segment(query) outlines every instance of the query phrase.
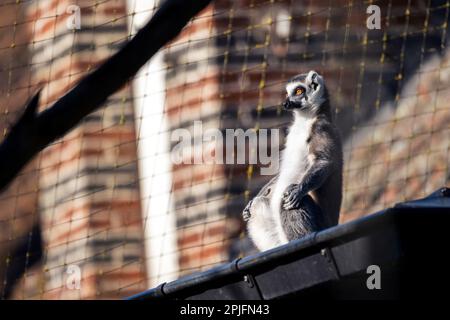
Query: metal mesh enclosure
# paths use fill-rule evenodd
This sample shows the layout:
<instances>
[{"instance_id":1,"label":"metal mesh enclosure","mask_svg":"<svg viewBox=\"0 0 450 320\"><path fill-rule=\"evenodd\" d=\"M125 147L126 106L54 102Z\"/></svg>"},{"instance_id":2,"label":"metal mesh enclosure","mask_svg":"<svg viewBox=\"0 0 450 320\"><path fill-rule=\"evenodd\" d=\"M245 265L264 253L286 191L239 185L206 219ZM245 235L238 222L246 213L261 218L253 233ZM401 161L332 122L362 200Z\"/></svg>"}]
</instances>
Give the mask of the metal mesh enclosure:
<instances>
[{"instance_id":1,"label":"metal mesh enclosure","mask_svg":"<svg viewBox=\"0 0 450 320\"><path fill-rule=\"evenodd\" d=\"M278 151L282 147L291 115L282 109L286 81L296 74L314 70L323 75L329 90L333 112L344 142L344 192L340 223L346 222L400 202L421 197L450 182L450 50L447 46L450 2L446 0L384 0L380 1L326 0L216 0L192 20L177 37L156 54L132 79L72 130L39 153L0 195L0 296L5 299L99 299L122 298L173 279L255 252L255 248L247 237L241 212L248 201L276 171L264 170L279 162ZM84 77L123 47L161 6L158 0L0 0L0 128L4 139L23 111L26 101L41 87L39 111L47 109ZM267 136L260 135L267 128Z\"/></svg>"}]
</instances>

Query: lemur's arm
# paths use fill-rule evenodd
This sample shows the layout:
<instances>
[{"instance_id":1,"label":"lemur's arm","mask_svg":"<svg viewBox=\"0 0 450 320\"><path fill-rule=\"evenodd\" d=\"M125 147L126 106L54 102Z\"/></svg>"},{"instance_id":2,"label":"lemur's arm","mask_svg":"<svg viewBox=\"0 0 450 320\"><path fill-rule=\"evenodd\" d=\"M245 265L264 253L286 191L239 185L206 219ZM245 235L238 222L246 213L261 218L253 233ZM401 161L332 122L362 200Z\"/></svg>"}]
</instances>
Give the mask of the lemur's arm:
<instances>
[{"instance_id":1,"label":"lemur's arm","mask_svg":"<svg viewBox=\"0 0 450 320\"><path fill-rule=\"evenodd\" d=\"M304 174L299 182L288 187L283 195L282 203L285 210L296 209L299 207L302 199L308 192L315 190L322 186L326 180L332 173L339 158L340 140L336 138L338 134L327 120L318 119L316 123L313 125L310 146L310 151L313 158L311 165Z\"/></svg>"},{"instance_id":2,"label":"lemur's arm","mask_svg":"<svg viewBox=\"0 0 450 320\"><path fill-rule=\"evenodd\" d=\"M255 197L265 197L269 196L270 192L272 191L272 187L275 183L279 175L275 175L272 179L263 186L259 192ZM249 202L242 212L244 221L248 221L251 215L250 213L250 209L252 204L253 199L249 201Z\"/></svg>"},{"instance_id":3,"label":"lemur's arm","mask_svg":"<svg viewBox=\"0 0 450 320\"><path fill-rule=\"evenodd\" d=\"M330 176L333 167L331 161L326 159L322 159L314 162L314 164L308 169L303 177L301 182L297 184L293 184L289 186L283 195L283 209L287 210L299 208L302 198L309 192L317 189L322 186L326 179Z\"/></svg>"}]
</instances>

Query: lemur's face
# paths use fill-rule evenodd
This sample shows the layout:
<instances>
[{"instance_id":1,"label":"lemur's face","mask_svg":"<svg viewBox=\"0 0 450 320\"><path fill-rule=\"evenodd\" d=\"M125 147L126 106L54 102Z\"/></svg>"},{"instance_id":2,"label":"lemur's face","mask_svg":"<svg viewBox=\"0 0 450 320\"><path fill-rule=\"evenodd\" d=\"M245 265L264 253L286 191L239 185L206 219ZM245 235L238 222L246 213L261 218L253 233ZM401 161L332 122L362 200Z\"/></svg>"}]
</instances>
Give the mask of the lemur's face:
<instances>
[{"instance_id":1,"label":"lemur's face","mask_svg":"<svg viewBox=\"0 0 450 320\"><path fill-rule=\"evenodd\" d=\"M290 110L295 110L316 112L318 109L326 99L326 92L323 78L316 71L311 71L307 74L301 74L296 76L289 80L286 86L286 90L287 94L285 103L284 104L285 109Z\"/></svg>"}]
</instances>

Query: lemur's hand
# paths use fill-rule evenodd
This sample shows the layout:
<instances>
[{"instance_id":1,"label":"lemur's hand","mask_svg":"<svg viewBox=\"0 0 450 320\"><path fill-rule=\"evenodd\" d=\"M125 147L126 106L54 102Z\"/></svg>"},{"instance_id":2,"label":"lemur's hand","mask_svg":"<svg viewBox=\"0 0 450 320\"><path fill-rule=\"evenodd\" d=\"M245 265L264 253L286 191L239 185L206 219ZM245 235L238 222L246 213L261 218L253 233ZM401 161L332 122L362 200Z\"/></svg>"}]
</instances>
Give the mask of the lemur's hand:
<instances>
[{"instance_id":1,"label":"lemur's hand","mask_svg":"<svg viewBox=\"0 0 450 320\"><path fill-rule=\"evenodd\" d=\"M242 214L243 218L244 221L248 221L250 219L251 215L250 210L252 203L253 200L251 200L244 209Z\"/></svg>"},{"instance_id":2,"label":"lemur's hand","mask_svg":"<svg viewBox=\"0 0 450 320\"><path fill-rule=\"evenodd\" d=\"M298 209L300 207L301 201L305 195L298 184L292 184L286 188L286 190L283 195L282 202L282 206L284 210Z\"/></svg>"}]
</instances>

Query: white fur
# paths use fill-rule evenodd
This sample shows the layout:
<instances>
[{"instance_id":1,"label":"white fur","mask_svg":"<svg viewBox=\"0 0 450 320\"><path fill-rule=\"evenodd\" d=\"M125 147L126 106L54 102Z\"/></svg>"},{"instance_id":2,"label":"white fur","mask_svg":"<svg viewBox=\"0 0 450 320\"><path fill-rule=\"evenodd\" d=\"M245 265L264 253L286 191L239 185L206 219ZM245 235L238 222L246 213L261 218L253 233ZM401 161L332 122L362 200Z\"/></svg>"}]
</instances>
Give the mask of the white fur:
<instances>
[{"instance_id":1,"label":"white fur","mask_svg":"<svg viewBox=\"0 0 450 320\"><path fill-rule=\"evenodd\" d=\"M286 90L287 94L291 96L294 95L294 91L300 84L304 84L303 85L305 84L299 81L295 82L293 82L286 85Z\"/></svg>"},{"instance_id":2,"label":"white fur","mask_svg":"<svg viewBox=\"0 0 450 320\"><path fill-rule=\"evenodd\" d=\"M284 193L289 185L297 183L301 180L302 176L310 165L309 149L307 141L310 134L312 125L315 118L308 115L295 112L295 120L291 127L287 137L285 148L282 153L282 157L279 177L274 186L270 205L281 243L287 243L288 241L283 230L281 222L280 213L281 203Z\"/></svg>"},{"instance_id":3,"label":"white fur","mask_svg":"<svg viewBox=\"0 0 450 320\"><path fill-rule=\"evenodd\" d=\"M286 91L288 96L295 96L295 89L300 85L306 85L308 100L304 97L301 99L303 104L309 105L312 110L314 114L317 110L325 101L323 92L324 82L323 78L316 72L312 70L307 75L304 82L298 81L286 84ZM314 80L318 86L316 90L315 90L310 86Z\"/></svg>"},{"instance_id":4,"label":"white fur","mask_svg":"<svg viewBox=\"0 0 450 320\"><path fill-rule=\"evenodd\" d=\"M280 168L279 175L272 188L270 199L265 197L254 197L250 212L251 212L250 219L247 224L249 234L258 249L262 251L287 243L288 241L282 226L280 210L281 209L283 194L290 185L299 183L302 179L304 174L309 168L314 160L310 155L307 140L310 135L312 126L315 120L315 112L311 112L311 107L314 111L324 102L323 91L324 85L323 78L314 71L310 71L307 76L304 83L300 81L287 84L286 89L288 96L294 96L294 90L299 84L306 85L308 100L302 97L302 103L310 106L310 111L304 111L294 110L294 121L289 130L284 149L281 156L282 158ZM318 86L315 91L310 85L313 80L313 76Z\"/></svg>"},{"instance_id":5,"label":"white fur","mask_svg":"<svg viewBox=\"0 0 450 320\"><path fill-rule=\"evenodd\" d=\"M279 238L277 226L268 202L268 198L264 197L257 197L253 200L252 207L252 211L258 213L251 215L249 223L247 224L248 232L251 237L253 242L257 247L261 251L265 251L282 244Z\"/></svg>"}]
</instances>

